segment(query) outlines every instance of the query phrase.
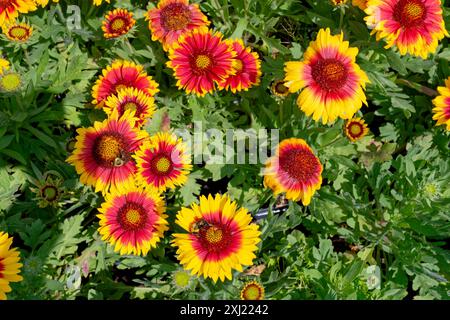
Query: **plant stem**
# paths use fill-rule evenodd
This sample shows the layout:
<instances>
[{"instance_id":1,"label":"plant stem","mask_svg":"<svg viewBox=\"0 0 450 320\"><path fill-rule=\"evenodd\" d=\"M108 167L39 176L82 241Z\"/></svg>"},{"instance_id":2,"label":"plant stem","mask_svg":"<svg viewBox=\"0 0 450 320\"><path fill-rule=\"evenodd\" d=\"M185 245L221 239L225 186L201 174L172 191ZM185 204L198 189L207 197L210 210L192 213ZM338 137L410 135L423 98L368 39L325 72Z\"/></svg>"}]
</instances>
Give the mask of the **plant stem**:
<instances>
[{"instance_id":1,"label":"plant stem","mask_svg":"<svg viewBox=\"0 0 450 320\"><path fill-rule=\"evenodd\" d=\"M398 79L397 78L396 83L407 86L420 92L431 97L434 97L438 95L438 92L435 90L428 87L422 85L418 83L405 79Z\"/></svg>"}]
</instances>

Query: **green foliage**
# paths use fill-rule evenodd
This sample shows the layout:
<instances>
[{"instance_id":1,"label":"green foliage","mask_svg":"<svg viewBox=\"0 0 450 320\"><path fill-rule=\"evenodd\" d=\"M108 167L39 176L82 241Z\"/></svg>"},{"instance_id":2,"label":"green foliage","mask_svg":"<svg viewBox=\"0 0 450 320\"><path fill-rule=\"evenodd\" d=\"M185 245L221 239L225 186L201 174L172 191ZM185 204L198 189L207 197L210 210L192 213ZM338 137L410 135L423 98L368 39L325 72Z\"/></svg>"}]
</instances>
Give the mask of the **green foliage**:
<instances>
[{"instance_id":1,"label":"green foliage","mask_svg":"<svg viewBox=\"0 0 450 320\"><path fill-rule=\"evenodd\" d=\"M366 28L361 11L349 5L345 7L345 19L340 19L341 10L322 0L204 0L199 6L225 37L241 38L261 56L263 74L260 86L239 94L219 92L199 98L177 90L171 73L165 65L167 58L159 43L151 41L144 15L154 2L140 1L118 1L98 8L81 1L61 1L53 6L65 14L69 3L80 5L82 18L81 30L70 30L61 16L48 17L50 6L27 16L37 34L33 41L19 45L0 40L2 53L22 77L23 86L17 95L0 95L0 229L14 235L14 243L21 251L24 281L12 284L10 299L201 299L236 299L244 282L255 277L264 285L267 299L449 299L450 259L448 244L450 233L450 189L449 134L432 119L432 91L450 75L448 39L443 40L436 53L427 60L399 55L394 49L385 49ZM156 100L158 111L146 129L150 133L158 132L167 114L172 128L193 130L193 121L202 121L204 129L280 129L280 139L295 137L304 138L324 163L323 184L308 207L273 196L263 185L260 164L196 165L185 186L167 195L167 212L172 226L178 209L197 201L200 194L225 192L254 213L261 208L269 208L268 218L258 221L263 237L254 266L264 266L257 272L235 272L232 281L217 284L193 276L187 288L178 288L171 277L179 268L169 236L146 257L121 256L99 238L96 213L103 199L90 188L82 186L74 169L65 162L69 154L65 146L75 135L75 129L105 118L103 113L92 108L90 90L101 70L116 58L130 59L143 65L159 84L161 91ZM270 83L284 77L283 62L300 59L319 29L327 26L336 34L341 28L351 45L359 48L358 63L371 80L366 92L369 104L358 113L369 124L370 134L356 143L351 142L342 134L343 120L329 126L312 121L297 108L295 94L281 100L270 93ZM137 31L119 40L105 41L100 30L103 15L114 6L133 9L137 21ZM34 181L49 170L58 171L67 192L59 207L39 208L33 188ZM287 211L276 215L272 210L281 204L289 205ZM446 23L450 23L449 7L445 7Z\"/></svg>"}]
</instances>

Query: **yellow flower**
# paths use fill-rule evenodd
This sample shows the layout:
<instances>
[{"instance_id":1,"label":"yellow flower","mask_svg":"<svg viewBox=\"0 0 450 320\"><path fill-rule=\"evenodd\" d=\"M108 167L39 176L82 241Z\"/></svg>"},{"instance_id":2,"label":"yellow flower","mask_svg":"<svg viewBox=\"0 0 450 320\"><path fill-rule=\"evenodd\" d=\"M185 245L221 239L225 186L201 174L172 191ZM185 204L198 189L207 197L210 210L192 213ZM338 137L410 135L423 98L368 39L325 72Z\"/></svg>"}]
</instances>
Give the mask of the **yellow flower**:
<instances>
[{"instance_id":1,"label":"yellow flower","mask_svg":"<svg viewBox=\"0 0 450 320\"><path fill-rule=\"evenodd\" d=\"M286 74L285 85L292 93L301 90L297 103L299 107L307 116L311 116L317 122L320 118L324 124L333 122L338 118L349 119L361 108L363 103L367 105L366 97L363 90L369 81L367 76L355 62L358 52L357 48L349 47L349 42L343 40L343 34L332 36L328 28L319 30L316 41L313 41L305 52L303 62L286 62L285 67Z\"/></svg>"},{"instance_id":2,"label":"yellow flower","mask_svg":"<svg viewBox=\"0 0 450 320\"><path fill-rule=\"evenodd\" d=\"M187 232L174 234L173 246L177 246L177 258L186 270L191 270L191 274L202 275L206 278L210 278L215 282L219 280L232 279L232 269L243 271L242 266L251 266L256 257L254 253L257 249L257 245L260 241L260 232L256 224L251 223L252 217L245 208L238 209L237 204L224 195L218 195L214 196L200 196L200 205L192 204L190 208L182 208L177 215L176 223Z\"/></svg>"},{"instance_id":3,"label":"yellow flower","mask_svg":"<svg viewBox=\"0 0 450 320\"><path fill-rule=\"evenodd\" d=\"M446 87L438 86L438 91L440 95L436 97L433 101L434 107L432 111L433 113L433 120L437 120L436 126L442 125L446 125L446 129L450 132L450 76L445 82Z\"/></svg>"},{"instance_id":4,"label":"yellow flower","mask_svg":"<svg viewBox=\"0 0 450 320\"><path fill-rule=\"evenodd\" d=\"M263 300L265 291L263 286L259 283L255 281L250 281L245 284L241 291L241 300Z\"/></svg>"},{"instance_id":5,"label":"yellow flower","mask_svg":"<svg viewBox=\"0 0 450 320\"><path fill-rule=\"evenodd\" d=\"M10 249L13 239L12 237L8 238L8 234L0 231L0 300L7 300L6 293L10 292L11 290L9 283L14 282L18 282L24 279L19 275L22 264L18 262L20 261L19 253L16 248Z\"/></svg>"},{"instance_id":6,"label":"yellow flower","mask_svg":"<svg viewBox=\"0 0 450 320\"><path fill-rule=\"evenodd\" d=\"M360 139L366 135L367 135L368 131L367 125L363 119L359 118L352 118L345 123L344 129L346 136L353 142L354 142Z\"/></svg>"}]
</instances>

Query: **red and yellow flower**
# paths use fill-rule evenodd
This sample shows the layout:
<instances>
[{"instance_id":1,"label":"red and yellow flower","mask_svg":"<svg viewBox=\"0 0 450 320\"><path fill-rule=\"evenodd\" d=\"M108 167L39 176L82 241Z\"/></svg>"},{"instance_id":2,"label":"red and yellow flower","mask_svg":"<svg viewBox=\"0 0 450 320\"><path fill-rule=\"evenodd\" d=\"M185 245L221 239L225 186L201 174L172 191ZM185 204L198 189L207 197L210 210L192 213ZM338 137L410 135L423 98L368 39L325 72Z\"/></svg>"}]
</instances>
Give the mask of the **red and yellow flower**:
<instances>
[{"instance_id":1,"label":"red and yellow flower","mask_svg":"<svg viewBox=\"0 0 450 320\"><path fill-rule=\"evenodd\" d=\"M156 8L151 9L147 14L146 20L149 20L149 28L151 31L153 41L159 41L163 44L164 50L168 50L173 44L177 42L179 37L195 29L202 27L207 27L210 23L204 14L200 10L198 4L189 4L189 0L160 0Z\"/></svg>"},{"instance_id":2,"label":"red and yellow flower","mask_svg":"<svg viewBox=\"0 0 450 320\"><path fill-rule=\"evenodd\" d=\"M31 36L33 32L33 29L29 24L25 23L13 23L9 24L5 24L2 29L3 29L3 32L9 40L15 41L18 42L26 42Z\"/></svg>"},{"instance_id":3,"label":"red and yellow flower","mask_svg":"<svg viewBox=\"0 0 450 320\"><path fill-rule=\"evenodd\" d=\"M154 96L159 91L158 87L159 85L143 70L143 66L134 64L134 62L118 60L102 71L102 74L96 82L92 90L92 95L94 99L92 103L102 108L105 100L110 96L117 93L119 90L127 88L135 88L140 90L150 96Z\"/></svg>"},{"instance_id":4,"label":"red and yellow flower","mask_svg":"<svg viewBox=\"0 0 450 320\"><path fill-rule=\"evenodd\" d=\"M7 300L6 293L11 292L11 288L9 284L12 282L18 282L24 279L19 275L22 264L18 262L20 262L20 254L17 250L17 248L11 248L13 237L8 237L8 233L0 232L0 300Z\"/></svg>"},{"instance_id":5,"label":"red and yellow flower","mask_svg":"<svg viewBox=\"0 0 450 320\"><path fill-rule=\"evenodd\" d=\"M186 270L191 270L191 274L202 275L206 278L210 278L215 282L219 280L232 279L232 270L244 271L242 267L252 265L260 238L260 232L256 224L251 223L252 217L245 208L238 208L236 202L230 200L228 196L218 194L214 196L200 196L200 205L192 204L190 208L182 208L177 215L176 223L187 232L174 234L173 245L177 247L177 258Z\"/></svg>"},{"instance_id":6,"label":"red and yellow flower","mask_svg":"<svg viewBox=\"0 0 450 320\"><path fill-rule=\"evenodd\" d=\"M365 10L367 8L367 4L368 0L352 0L352 5L354 6L358 6L361 10Z\"/></svg>"},{"instance_id":7,"label":"red and yellow flower","mask_svg":"<svg viewBox=\"0 0 450 320\"><path fill-rule=\"evenodd\" d=\"M2 0L0 3L0 27L7 23L13 22L19 15L19 13L26 13L37 10L34 0Z\"/></svg>"},{"instance_id":8,"label":"red and yellow flower","mask_svg":"<svg viewBox=\"0 0 450 320\"><path fill-rule=\"evenodd\" d=\"M127 254L141 255L145 256L161 239L164 233L168 228L167 215L164 214L165 208L164 202L159 194L141 187L137 187L133 185L125 190L117 191L106 194L105 201L99 210L100 214L96 216L100 219L98 230L103 240L109 242L114 248L114 250L122 255Z\"/></svg>"},{"instance_id":9,"label":"red and yellow flower","mask_svg":"<svg viewBox=\"0 0 450 320\"><path fill-rule=\"evenodd\" d=\"M118 91L118 93L108 97L103 108L107 115L111 115L114 110L118 110L117 111L120 117L128 110L133 112L133 116L137 118L136 127L141 127L146 121L152 117L156 109L154 102L154 98L149 96L142 91L135 88L126 88Z\"/></svg>"},{"instance_id":10,"label":"red and yellow flower","mask_svg":"<svg viewBox=\"0 0 450 320\"><path fill-rule=\"evenodd\" d=\"M362 138L367 135L368 131L368 129L367 125L363 119L359 118L352 118L345 123L344 127L344 131L347 137L353 142L354 142L361 139Z\"/></svg>"},{"instance_id":11,"label":"red and yellow flower","mask_svg":"<svg viewBox=\"0 0 450 320\"><path fill-rule=\"evenodd\" d=\"M102 4L103 2L103 0L93 0L94 5L98 6ZM110 0L105 0L105 2L110 3Z\"/></svg>"},{"instance_id":12,"label":"red and yellow flower","mask_svg":"<svg viewBox=\"0 0 450 320\"><path fill-rule=\"evenodd\" d=\"M320 189L322 181L322 175L323 168L319 158L316 157L313 151L303 139L293 138L282 140L277 148L276 154L267 161L264 176L264 185L273 190L274 194L286 193L286 198L295 201L301 200L304 206L308 206L316 190Z\"/></svg>"},{"instance_id":13,"label":"red and yellow flower","mask_svg":"<svg viewBox=\"0 0 450 320\"><path fill-rule=\"evenodd\" d=\"M81 128L77 130L77 140L74 151L67 161L75 166L77 173L81 175L80 180L83 184L94 186L96 192L101 191L105 193L112 189L128 189L134 182L134 175L137 170L136 165L132 159L132 155L141 145L148 136L147 132L138 130L135 126L136 118L132 117L128 110L119 118L117 111L113 111L109 118L101 122L95 122L93 127L85 128Z\"/></svg>"},{"instance_id":14,"label":"red and yellow flower","mask_svg":"<svg viewBox=\"0 0 450 320\"><path fill-rule=\"evenodd\" d=\"M345 4L348 0L331 0L332 4L336 6Z\"/></svg>"},{"instance_id":15,"label":"red and yellow flower","mask_svg":"<svg viewBox=\"0 0 450 320\"><path fill-rule=\"evenodd\" d=\"M313 120L317 121L321 118L323 123L332 123L338 118L349 119L361 108L363 103L367 105L366 97L364 92L365 86L369 81L367 76L355 62L358 52L357 48L349 47L349 42L343 40L343 34L332 36L328 28L319 30L316 41L312 41L304 55L304 60L300 62L287 62L285 66L286 75L285 84L292 93L302 90L297 101L299 108L308 116L312 115Z\"/></svg>"},{"instance_id":16,"label":"red and yellow flower","mask_svg":"<svg viewBox=\"0 0 450 320\"><path fill-rule=\"evenodd\" d=\"M1 58L0 59L0 76L6 71L8 71L10 67L10 64L8 60Z\"/></svg>"},{"instance_id":17,"label":"red and yellow flower","mask_svg":"<svg viewBox=\"0 0 450 320\"><path fill-rule=\"evenodd\" d=\"M234 93L237 91L245 90L246 91L251 87L259 84L261 75L261 62L256 52L251 52L251 48L245 46L242 40L238 39L239 40L225 40L228 44L236 53L234 69L235 69L235 74L228 77L220 81L218 85L219 89L229 89Z\"/></svg>"},{"instance_id":18,"label":"red and yellow flower","mask_svg":"<svg viewBox=\"0 0 450 320\"><path fill-rule=\"evenodd\" d=\"M248 281L244 286L241 291L241 300L263 300L265 291L263 286L259 283L256 281Z\"/></svg>"},{"instance_id":19,"label":"red and yellow flower","mask_svg":"<svg viewBox=\"0 0 450 320\"><path fill-rule=\"evenodd\" d=\"M405 55L406 53L426 59L429 53L434 53L440 40L449 35L446 29L442 14L441 0L368 0L365 11L367 15L365 19L369 27L373 29L372 34L376 33L377 40L384 38L387 43L386 48L396 46L399 50L400 54Z\"/></svg>"},{"instance_id":20,"label":"red and yellow flower","mask_svg":"<svg viewBox=\"0 0 450 320\"><path fill-rule=\"evenodd\" d=\"M116 10L109 11L105 17L102 23L102 29L104 33L104 37L108 39L112 38L116 38L128 33L135 24L137 22L133 18L133 13L125 9L114 9Z\"/></svg>"},{"instance_id":21,"label":"red and yellow flower","mask_svg":"<svg viewBox=\"0 0 450 320\"><path fill-rule=\"evenodd\" d=\"M134 156L138 168L137 179L140 184L154 188L162 192L168 188L173 189L186 183L188 175L192 168L191 159L187 151L187 146L173 134L166 132L159 132L144 143Z\"/></svg>"},{"instance_id":22,"label":"red and yellow flower","mask_svg":"<svg viewBox=\"0 0 450 320\"><path fill-rule=\"evenodd\" d=\"M446 125L446 129L450 132L450 76L445 82L445 87L438 87L439 96L436 97L433 101L434 106L433 110L433 119L437 121L436 125Z\"/></svg>"},{"instance_id":23,"label":"red and yellow flower","mask_svg":"<svg viewBox=\"0 0 450 320\"><path fill-rule=\"evenodd\" d=\"M48 4L50 0L34 0L34 2L42 7L44 7ZM52 0L53 2L57 3L60 1L58 0Z\"/></svg>"},{"instance_id":24,"label":"red and yellow flower","mask_svg":"<svg viewBox=\"0 0 450 320\"><path fill-rule=\"evenodd\" d=\"M169 52L170 61L166 64L174 70L174 75L177 80L177 86L181 89L185 89L188 94L192 92L200 96L204 96L205 94L214 90L216 84L220 83L237 72L234 70L236 53L227 43L222 40L222 36L219 32L213 33L205 28L200 28L180 37L178 42L173 45Z\"/></svg>"}]
</instances>

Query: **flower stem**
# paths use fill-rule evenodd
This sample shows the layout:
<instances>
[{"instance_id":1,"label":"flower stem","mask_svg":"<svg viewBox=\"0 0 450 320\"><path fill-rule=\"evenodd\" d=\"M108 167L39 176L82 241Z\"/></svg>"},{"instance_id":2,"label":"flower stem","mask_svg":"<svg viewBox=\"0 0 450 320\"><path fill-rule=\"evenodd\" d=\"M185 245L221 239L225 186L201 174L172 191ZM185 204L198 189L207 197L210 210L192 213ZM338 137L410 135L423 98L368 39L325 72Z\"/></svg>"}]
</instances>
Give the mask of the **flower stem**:
<instances>
[{"instance_id":1,"label":"flower stem","mask_svg":"<svg viewBox=\"0 0 450 320\"><path fill-rule=\"evenodd\" d=\"M431 97L434 97L438 95L438 92L435 90L412 81L405 79L398 79L397 78L396 83L407 86L420 92Z\"/></svg>"}]
</instances>

